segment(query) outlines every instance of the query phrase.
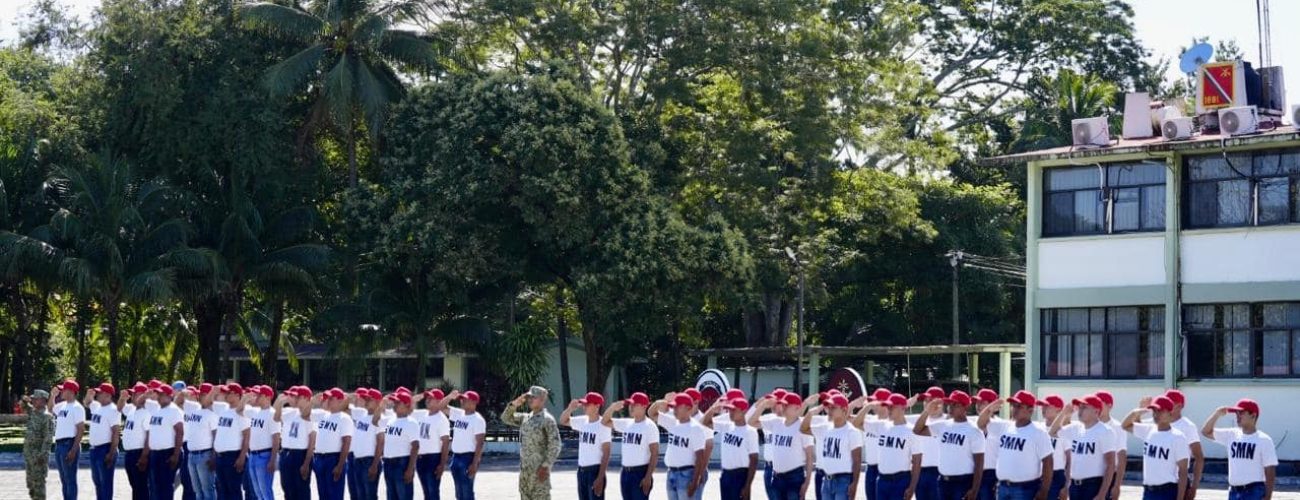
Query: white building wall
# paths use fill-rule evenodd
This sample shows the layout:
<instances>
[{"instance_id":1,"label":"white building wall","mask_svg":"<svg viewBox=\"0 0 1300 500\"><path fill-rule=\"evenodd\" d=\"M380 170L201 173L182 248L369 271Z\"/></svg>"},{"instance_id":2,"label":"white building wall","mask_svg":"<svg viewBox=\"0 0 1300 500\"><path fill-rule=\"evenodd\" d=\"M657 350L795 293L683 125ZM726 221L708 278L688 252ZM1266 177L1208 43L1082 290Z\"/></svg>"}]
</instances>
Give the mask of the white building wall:
<instances>
[{"instance_id":1,"label":"white building wall","mask_svg":"<svg viewBox=\"0 0 1300 500\"><path fill-rule=\"evenodd\" d=\"M1181 276L1184 283L1208 284L1213 283L1238 283L1288 281L1300 281L1300 228L1288 226L1284 227L1259 228L1217 232L1183 234L1181 244Z\"/></svg>"},{"instance_id":2,"label":"white building wall","mask_svg":"<svg viewBox=\"0 0 1300 500\"><path fill-rule=\"evenodd\" d=\"M1110 236L1094 238L1039 239L1038 246L1039 267L1037 288L1054 289L1159 285L1166 282L1164 259L1164 234L1134 236Z\"/></svg>"}]
</instances>

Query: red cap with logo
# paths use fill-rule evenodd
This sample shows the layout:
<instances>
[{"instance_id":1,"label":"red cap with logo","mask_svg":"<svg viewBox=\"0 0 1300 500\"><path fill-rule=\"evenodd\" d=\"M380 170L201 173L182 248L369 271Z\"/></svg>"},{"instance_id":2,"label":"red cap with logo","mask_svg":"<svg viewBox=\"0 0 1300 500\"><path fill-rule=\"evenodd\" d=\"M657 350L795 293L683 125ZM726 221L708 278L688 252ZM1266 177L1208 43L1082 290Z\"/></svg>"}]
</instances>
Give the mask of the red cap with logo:
<instances>
[{"instance_id":1,"label":"red cap with logo","mask_svg":"<svg viewBox=\"0 0 1300 500\"><path fill-rule=\"evenodd\" d=\"M475 391L470 390L465 392L460 395L460 399L465 399L473 401L477 403L481 399L479 394Z\"/></svg>"},{"instance_id":2,"label":"red cap with logo","mask_svg":"<svg viewBox=\"0 0 1300 500\"><path fill-rule=\"evenodd\" d=\"M166 385L160 381L156 379L152 379L147 383L147 387L150 389L155 389L162 385Z\"/></svg>"},{"instance_id":3,"label":"red cap with logo","mask_svg":"<svg viewBox=\"0 0 1300 500\"><path fill-rule=\"evenodd\" d=\"M354 394L355 394L357 398L364 400L370 400L370 393L368 388L361 387L354 390Z\"/></svg>"},{"instance_id":4,"label":"red cap with logo","mask_svg":"<svg viewBox=\"0 0 1300 500\"><path fill-rule=\"evenodd\" d=\"M1185 394L1181 391L1176 389L1170 389L1163 395L1168 398L1176 405L1181 406L1185 406L1186 402L1186 398Z\"/></svg>"},{"instance_id":5,"label":"red cap with logo","mask_svg":"<svg viewBox=\"0 0 1300 500\"><path fill-rule=\"evenodd\" d=\"M1101 410L1103 403L1100 398L1094 395L1087 395L1079 398L1074 398L1071 403L1076 406L1089 406Z\"/></svg>"},{"instance_id":6,"label":"red cap with logo","mask_svg":"<svg viewBox=\"0 0 1300 500\"><path fill-rule=\"evenodd\" d=\"M1146 408L1155 411L1164 411L1166 412L1174 410L1175 405L1172 399L1162 395L1154 398Z\"/></svg>"},{"instance_id":7,"label":"red cap with logo","mask_svg":"<svg viewBox=\"0 0 1300 500\"><path fill-rule=\"evenodd\" d=\"M605 401L603 395L595 392L589 392L577 401L583 405L603 405Z\"/></svg>"},{"instance_id":8,"label":"red cap with logo","mask_svg":"<svg viewBox=\"0 0 1300 500\"><path fill-rule=\"evenodd\" d=\"M339 388L335 387L322 393L322 399L336 399L341 400L346 398L346 393Z\"/></svg>"},{"instance_id":9,"label":"red cap with logo","mask_svg":"<svg viewBox=\"0 0 1300 500\"><path fill-rule=\"evenodd\" d=\"M1241 399L1232 407L1228 408L1229 411L1233 413L1249 413L1258 416L1260 413L1260 408L1258 403L1251 399Z\"/></svg>"},{"instance_id":10,"label":"red cap with logo","mask_svg":"<svg viewBox=\"0 0 1300 500\"><path fill-rule=\"evenodd\" d=\"M775 399L779 402L783 402L787 391L782 388L778 388L773 391L765 397Z\"/></svg>"},{"instance_id":11,"label":"red cap with logo","mask_svg":"<svg viewBox=\"0 0 1300 500\"><path fill-rule=\"evenodd\" d=\"M630 405L649 406L650 402L648 395L642 392L635 392L626 399L624 401L625 405Z\"/></svg>"},{"instance_id":12,"label":"red cap with logo","mask_svg":"<svg viewBox=\"0 0 1300 500\"><path fill-rule=\"evenodd\" d=\"M1040 406L1048 407L1048 406L1060 409L1064 408L1065 403L1061 396L1055 394L1051 394L1042 398L1037 404Z\"/></svg>"},{"instance_id":13,"label":"red cap with logo","mask_svg":"<svg viewBox=\"0 0 1300 500\"><path fill-rule=\"evenodd\" d=\"M404 386L399 386L396 390L395 388L395 393L402 393L411 394L411 393L410 389L409 389Z\"/></svg>"},{"instance_id":14,"label":"red cap with logo","mask_svg":"<svg viewBox=\"0 0 1300 500\"><path fill-rule=\"evenodd\" d=\"M116 388L112 384L107 382L104 382L97 386L96 391L101 393L105 393L111 396L116 395Z\"/></svg>"},{"instance_id":15,"label":"red cap with logo","mask_svg":"<svg viewBox=\"0 0 1300 500\"><path fill-rule=\"evenodd\" d=\"M955 390L942 400L948 403L960 406L969 406L973 400L966 392L959 390Z\"/></svg>"},{"instance_id":16,"label":"red cap with logo","mask_svg":"<svg viewBox=\"0 0 1300 500\"><path fill-rule=\"evenodd\" d=\"M691 406L695 404L694 399L689 395L684 393L676 394L672 400L668 402L669 407L687 406Z\"/></svg>"},{"instance_id":17,"label":"red cap with logo","mask_svg":"<svg viewBox=\"0 0 1300 500\"><path fill-rule=\"evenodd\" d=\"M975 399L981 402L990 403L998 400L999 396L997 392L990 389L984 388L986 389L981 389L976 393Z\"/></svg>"},{"instance_id":18,"label":"red cap with logo","mask_svg":"<svg viewBox=\"0 0 1300 500\"><path fill-rule=\"evenodd\" d=\"M942 388L937 386L933 386L928 389L923 393L918 395L918 401L925 401L932 398L942 399L946 396L945 392Z\"/></svg>"},{"instance_id":19,"label":"red cap with logo","mask_svg":"<svg viewBox=\"0 0 1300 500\"><path fill-rule=\"evenodd\" d=\"M383 399L383 393L377 389L371 387L368 391L370 398L377 401Z\"/></svg>"},{"instance_id":20,"label":"red cap with logo","mask_svg":"<svg viewBox=\"0 0 1300 500\"><path fill-rule=\"evenodd\" d=\"M1024 390L1019 390L1011 397L1007 398L1007 402L1032 407L1037 404L1037 398L1031 393Z\"/></svg>"}]
</instances>

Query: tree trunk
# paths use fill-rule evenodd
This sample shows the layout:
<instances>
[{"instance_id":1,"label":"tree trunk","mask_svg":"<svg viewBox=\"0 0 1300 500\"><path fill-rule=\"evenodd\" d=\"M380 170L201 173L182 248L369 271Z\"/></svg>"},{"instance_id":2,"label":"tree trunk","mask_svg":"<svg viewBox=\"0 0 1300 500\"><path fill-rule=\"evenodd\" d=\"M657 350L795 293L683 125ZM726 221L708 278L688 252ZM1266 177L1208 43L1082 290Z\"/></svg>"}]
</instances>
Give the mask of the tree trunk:
<instances>
[{"instance_id":1,"label":"tree trunk","mask_svg":"<svg viewBox=\"0 0 1300 500\"><path fill-rule=\"evenodd\" d=\"M604 393L605 382L609 373L608 355L599 334L600 330L594 315L586 312L590 310L590 305L579 300L577 305L579 316L582 322L582 334L583 344L586 351L586 363L587 387L588 391Z\"/></svg>"},{"instance_id":2,"label":"tree trunk","mask_svg":"<svg viewBox=\"0 0 1300 500\"><path fill-rule=\"evenodd\" d=\"M347 126L346 139L348 152L349 170L349 186L355 189L358 185L358 169L356 155L356 148L355 129L350 122Z\"/></svg>"},{"instance_id":3,"label":"tree trunk","mask_svg":"<svg viewBox=\"0 0 1300 500\"><path fill-rule=\"evenodd\" d=\"M13 407L12 396L16 391L10 385L10 381L16 381L11 375L10 371L11 363L10 356L12 344L8 341L0 342L0 392L0 412L7 412ZM16 358L12 364L17 364Z\"/></svg>"},{"instance_id":4,"label":"tree trunk","mask_svg":"<svg viewBox=\"0 0 1300 500\"><path fill-rule=\"evenodd\" d=\"M211 301L204 300L196 304L193 309L196 319L198 338L198 351L195 359L200 361L202 366L203 380L219 380L220 374L220 338L222 329L223 317L221 306L212 304Z\"/></svg>"},{"instance_id":5,"label":"tree trunk","mask_svg":"<svg viewBox=\"0 0 1300 500\"><path fill-rule=\"evenodd\" d=\"M568 326L564 318L564 311L566 308L566 302L564 296L564 289L561 287L557 287L557 329L558 351L559 358L562 389L561 394L563 398L562 401L565 405L572 400L568 353L567 349L569 336Z\"/></svg>"},{"instance_id":6,"label":"tree trunk","mask_svg":"<svg viewBox=\"0 0 1300 500\"><path fill-rule=\"evenodd\" d=\"M791 302L787 300L784 294L776 292L765 292L762 297L762 304L757 310L748 310L743 313L743 322L747 344L751 347L782 346L787 345L790 333L793 308Z\"/></svg>"},{"instance_id":7,"label":"tree trunk","mask_svg":"<svg viewBox=\"0 0 1300 500\"><path fill-rule=\"evenodd\" d=\"M105 301L104 308L108 341L109 360L110 364L109 369L109 380L118 387L122 387L121 367L118 355L121 349L118 328L119 305L117 299L112 298L109 300Z\"/></svg>"},{"instance_id":8,"label":"tree trunk","mask_svg":"<svg viewBox=\"0 0 1300 500\"><path fill-rule=\"evenodd\" d=\"M88 380L88 331L91 319L91 301L88 297L77 300L75 315L75 333L77 341L77 361L76 374L77 380L84 381Z\"/></svg>"},{"instance_id":9,"label":"tree trunk","mask_svg":"<svg viewBox=\"0 0 1300 500\"><path fill-rule=\"evenodd\" d=\"M269 334L268 347L264 358L262 374L263 382L277 387L278 365L282 332L285 314L285 302L277 300L273 306L272 317L272 322Z\"/></svg>"},{"instance_id":10,"label":"tree trunk","mask_svg":"<svg viewBox=\"0 0 1300 500\"><path fill-rule=\"evenodd\" d=\"M235 278L231 284L231 291L226 302L222 324L222 335L224 342L221 347L221 360L217 372L218 376L215 380L225 381L229 375L233 377L233 373L224 371L232 368L231 351L238 338L237 327L237 321L242 312L242 303L243 295L242 282Z\"/></svg>"},{"instance_id":11,"label":"tree trunk","mask_svg":"<svg viewBox=\"0 0 1300 500\"><path fill-rule=\"evenodd\" d=\"M414 341L417 357L417 377L415 382L417 390L423 388L426 373L427 375L428 357L426 345L427 330L421 327L415 334Z\"/></svg>"}]
</instances>

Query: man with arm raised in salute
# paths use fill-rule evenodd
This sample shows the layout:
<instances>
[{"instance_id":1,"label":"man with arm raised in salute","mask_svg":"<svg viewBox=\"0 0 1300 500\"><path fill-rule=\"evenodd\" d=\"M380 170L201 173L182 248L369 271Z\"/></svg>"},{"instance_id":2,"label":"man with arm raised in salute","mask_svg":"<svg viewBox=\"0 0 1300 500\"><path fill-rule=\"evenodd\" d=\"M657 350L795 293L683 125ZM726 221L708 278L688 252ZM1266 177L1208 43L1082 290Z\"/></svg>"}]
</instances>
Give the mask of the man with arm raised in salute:
<instances>
[{"instance_id":1,"label":"man with arm raised in salute","mask_svg":"<svg viewBox=\"0 0 1300 500\"><path fill-rule=\"evenodd\" d=\"M254 493L258 500L275 500L273 481L277 465L281 443L280 424L275 418L275 411L271 406L275 396L274 390L268 385L258 385L252 389L253 402L245 408L244 416L249 420L250 428L249 455L246 474L252 484Z\"/></svg>"},{"instance_id":2,"label":"man with arm raised in salute","mask_svg":"<svg viewBox=\"0 0 1300 500\"><path fill-rule=\"evenodd\" d=\"M848 399L839 393L828 397L826 404L810 409L804 418L800 428L801 432L814 436L817 448L815 454L819 467L825 474L822 486L822 499L827 500L846 500L853 497L856 492L862 464L862 432L848 420ZM829 408L829 418L827 422L814 424L814 417L825 408Z\"/></svg>"},{"instance_id":3,"label":"man with arm raised in salute","mask_svg":"<svg viewBox=\"0 0 1300 500\"><path fill-rule=\"evenodd\" d=\"M1114 477L1114 456L1120 446L1110 428L1099 420L1103 403L1096 395L1073 399L1071 406L1067 404L1052 424L1048 433L1060 442L1064 442L1069 449L1068 485L1068 497L1078 500L1104 500L1110 489L1110 483ZM1066 424L1077 410L1079 417L1077 422Z\"/></svg>"},{"instance_id":4,"label":"man with arm raised in salute","mask_svg":"<svg viewBox=\"0 0 1300 500\"><path fill-rule=\"evenodd\" d=\"M214 429L213 448L216 463L215 478L215 491L219 500L241 500L243 483L251 433L249 421L241 413L243 409L243 387L236 383L230 383L219 387L218 392L223 400L213 403Z\"/></svg>"},{"instance_id":5,"label":"man with arm raised in salute","mask_svg":"<svg viewBox=\"0 0 1300 500\"><path fill-rule=\"evenodd\" d=\"M998 479L998 500L1046 500L1053 468L1053 448L1046 430L1035 424L1032 420L1037 400L1031 392L1021 390L1005 401L1011 404L1012 421L997 424L991 423L992 415L1001 407L1001 401L985 406L976 425L985 430L988 439L998 442L996 470Z\"/></svg>"},{"instance_id":6,"label":"man with arm raised in salute","mask_svg":"<svg viewBox=\"0 0 1300 500\"><path fill-rule=\"evenodd\" d=\"M656 468L659 455L659 427L646 416L650 405L649 397L645 393L635 392L628 399L611 404L603 416L602 423L622 435L620 486L620 491L624 500L648 500L653 484L653 475ZM613 418L613 415L626 407L631 418Z\"/></svg>"},{"instance_id":7,"label":"man with arm raised in salute","mask_svg":"<svg viewBox=\"0 0 1300 500\"><path fill-rule=\"evenodd\" d=\"M316 436L316 423L325 417L325 411L314 408L312 391L304 386L295 386L285 391L275 406L274 419L281 423L282 433L281 442L282 448L279 460L281 471L281 485L286 500L310 500L311 494L310 483Z\"/></svg>"},{"instance_id":8,"label":"man with arm raised in salute","mask_svg":"<svg viewBox=\"0 0 1300 500\"><path fill-rule=\"evenodd\" d=\"M935 441L938 453L939 495L940 500L974 500L979 493L986 444L984 434L968 420L967 412L973 400L964 391L954 391L944 399L932 399L926 404L924 412L918 416L913 430L916 435L932 437ZM941 414L944 402L949 405L949 419L931 423L930 417Z\"/></svg>"},{"instance_id":9,"label":"man with arm raised in salute","mask_svg":"<svg viewBox=\"0 0 1300 500\"><path fill-rule=\"evenodd\" d=\"M667 487L669 500L700 500L704 486L707 480L707 469L708 457L706 453L707 443L712 440L711 433L701 424L692 418L695 413L695 402L688 394L668 393L665 398L652 405L649 414L662 428L668 434L665 445L664 461L668 468ZM671 409L671 415L662 412L666 408Z\"/></svg>"},{"instance_id":10,"label":"man with arm raised in salute","mask_svg":"<svg viewBox=\"0 0 1300 500\"><path fill-rule=\"evenodd\" d=\"M393 406L393 417L386 418L382 457L384 470L382 474L387 489L386 500L413 500L414 496L413 484L416 471L416 463L419 452L420 442L418 438L418 424L410 418L412 410L413 399L409 393L399 391L384 398Z\"/></svg>"},{"instance_id":11,"label":"man with arm raised in salute","mask_svg":"<svg viewBox=\"0 0 1300 500\"><path fill-rule=\"evenodd\" d=\"M439 389L430 389L418 395L412 395L413 405L425 404L425 408L414 410L409 418L418 425L419 453L415 467L424 499L439 500L441 479L450 461L451 423L444 412L446 395ZM404 388L399 388L398 392L404 392L410 395Z\"/></svg>"},{"instance_id":12,"label":"man with arm raised in salute","mask_svg":"<svg viewBox=\"0 0 1300 500\"><path fill-rule=\"evenodd\" d=\"M1174 402L1165 396L1159 396L1155 398L1145 397L1140 400L1139 406L1130 412L1121 425L1124 430L1144 440L1143 455L1143 500L1177 500L1183 498L1186 491L1188 475L1187 462L1190 456L1190 450L1185 437L1177 430L1172 428ZM1155 424L1138 422L1146 411L1152 411Z\"/></svg>"},{"instance_id":13,"label":"man with arm raised in salute","mask_svg":"<svg viewBox=\"0 0 1300 500\"><path fill-rule=\"evenodd\" d=\"M550 471L560 452L561 444L557 423L546 408L549 391L541 386L532 386L528 391L511 401L501 414L502 421L507 425L519 429L520 441L520 463L519 486L520 497L525 500L550 500L551 494ZM524 412L520 412L521 406L527 404Z\"/></svg>"},{"instance_id":14,"label":"man with arm raised in salute","mask_svg":"<svg viewBox=\"0 0 1300 500\"><path fill-rule=\"evenodd\" d=\"M801 500L805 498L813 480L814 454L814 445L812 436L801 432L803 407L803 400L798 394L781 391L778 398L760 400L756 410L750 417L751 426L756 423L761 426L772 449L772 488L775 493L770 496L771 500ZM773 415L763 415L763 411L772 409Z\"/></svg>"},{"instance_id":15,"label":"man with arm raised in salute","mask_svg":"<svg viewBox=\"0 0 1300 500\"><path fill-rule=\"evenodd\" d=\"M355 427L348 466L347 482L349 495L357 500L377 500L378 488L381 473L380 468L384 432L382 416L382 394L377 390L363 387L355 390L352 396L354 404L351 413Z\"/></svg>"},{"instance_id":16,"label":"man with arm raised in salute","mask_svg":"<svg viewBox=\"0 0 1300 500\"><path fill-rule=\"evenodd\" d=\"M1121 496L1121 489L1127 467L1127 452L1128 434L1123 428L1120 421L1116 420L1112 415L1115 399L1109 391L1101 390L1095 393L1103 405L1100 415L1100 422L1110 428L1115 437L1117 449L1115 457L1114 477L1111 482L1110 490L1107 495L1107 500L1118 500Z\"/></svg>"},{"instance_id":17,"label":"man with arm raised in salute","mask_svg":"<svg viewBox=\"0 0 1300 500\"><path fill-rule=\"evenodd\" d=\"M579 439L577 478L578 488L578 499L583 500L599 500L604 498L605 476L611 451L612 430L601 423L600 407L604 402L603 395L591 391L582 398L572 401L561 414L558 425L569 427L578 433ZM582 414L577 416L572 415L577 408L582 408Z\"/></svg>"},{"instance_id":18,"label":"man with arm raised in salute","mask_svg":"<svg viewBox=\"0 0 1300 500\"><path fill-rule=\"evenodd\" d=\"M1261 407L1252 399L1241 399L1236 405L1220 407L1207 419L1201 430L1202 436L1228 448L1228 466L1229 500L1262 500L1271 498L1274 490L1278 460L1274 442L1269 435L1256 429ZM1214 428L1218 419L1229 413L1236 414L1237 426L1228 428Z\"/></svg>"},{"instance_id":19,"label":"man with arm raised in salute","mask_svg":"<svg viewBox=\"0 0 1300 500\"><path fill-rule=\"evenodd\" d=\"M890 500L911 499L914 493L919 480L922 460L922 451L920 439L906 421L905 411L910 406L908 398L900 394L892 394L883 400L868 402L867 407L876 410L885 416L882 423L883 427L878 438L880 457L875 496L876 500Z\"/></svg>"},{"instance_id":20,"label":"man with arm raised in salute","mask_svg":"<svg viewBox=\"0 0 1300 500\"><path fill-rule=\"evenodd\" d=\"M455 485L455 500L475 500L474 484L481 458L486 430L485 420L477 410L477 405L480 401L480 395L474 391L467 391L463 394L458 391L452 391L438 404L449 418L451 430L451 462L449 466ZM460 407L450 407L451 400L459 400Z\"/></svg>"},{"instance_id":21,"label":"man with arm raised in salute","mask_svg":"<svg viewBox=\"0 0 1300 500\"><path fill-rule=\"evenodd\" d=\"M1189 461L1189 475L1187 488L1182 498L1186 500L1195 500L1196 494L1200 484L1205 463L1199 430L1195 423L1183 415L1183 411L1186 401L1185 393L1176 389L1169 389L1164 395L1174 403L1171 426L1183 434L1189 445L1190 456Z\"/></svg>"},{"instance_id":22,"label":"man with arm raised in salute","mask_svg":"<svg viewBox=\"0 0 1300 500\"><path fill-rule=\"evenodd\" d=\"M750 498L753 479L757 471L759 452L758 434L756 429L750 425L745 416L751 407L742 396L733 399L719 400L704 414L701 423L715 431L715 439L721 443L721 461L722 473L719 481L722 500L738 500ZM719 412L725 411L728 415L722 419L715 419Z\"/></svg>"},{"instance_id":23,"label":"man with arm raised in salute","mask_svg":"<svg viewBox=\"0 0 1300 500\"><path fill-rule=\"evenodd\" d=\"M122 400L115 404L112 399L117 390L110 384L105 381L96 388L87 389L86 404L90 411L89 429L90 465L96 500L111 500L113 496L113 475L122 426L121 409L126 400Z\"/></svg>"}]
</instances>

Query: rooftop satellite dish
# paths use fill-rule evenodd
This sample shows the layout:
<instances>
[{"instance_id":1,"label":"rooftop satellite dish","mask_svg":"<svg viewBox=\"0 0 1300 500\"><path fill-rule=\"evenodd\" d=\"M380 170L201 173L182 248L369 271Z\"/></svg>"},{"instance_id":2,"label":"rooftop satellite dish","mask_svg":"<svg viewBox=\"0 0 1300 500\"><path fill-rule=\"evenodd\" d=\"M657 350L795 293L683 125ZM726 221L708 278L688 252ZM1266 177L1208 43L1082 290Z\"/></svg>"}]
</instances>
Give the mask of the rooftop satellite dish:
<instances>
[{"instance_id":1,"label":"rooftop satellite dish","mask_svg":"<svg viewBox=\"0 0 1300 500\"><path fill-rule=\"evenodd\" d=\"M1207 43L1198 43L1185 51L1180 60L1180 70L1186 74L1191 74L1196 72L1200 66L1210 61L1214 51L1213 47Z\"/></svg>"}]
</instances>

